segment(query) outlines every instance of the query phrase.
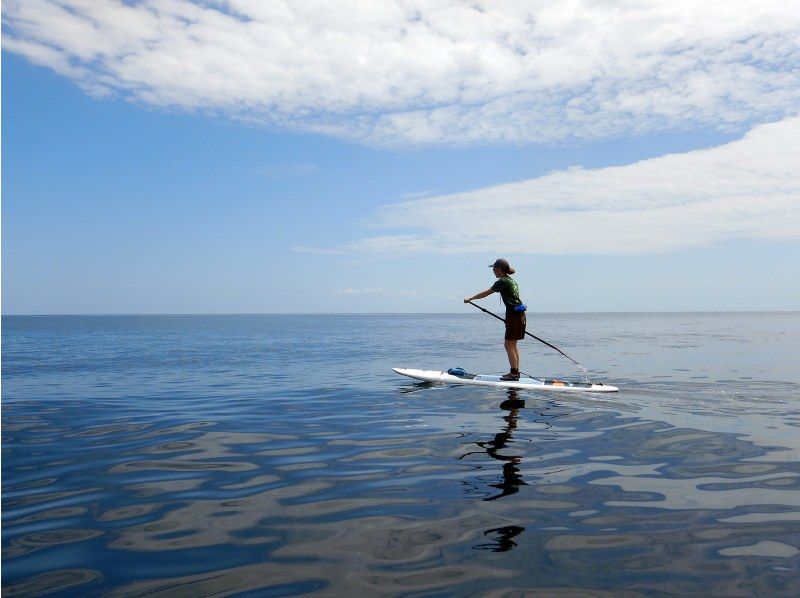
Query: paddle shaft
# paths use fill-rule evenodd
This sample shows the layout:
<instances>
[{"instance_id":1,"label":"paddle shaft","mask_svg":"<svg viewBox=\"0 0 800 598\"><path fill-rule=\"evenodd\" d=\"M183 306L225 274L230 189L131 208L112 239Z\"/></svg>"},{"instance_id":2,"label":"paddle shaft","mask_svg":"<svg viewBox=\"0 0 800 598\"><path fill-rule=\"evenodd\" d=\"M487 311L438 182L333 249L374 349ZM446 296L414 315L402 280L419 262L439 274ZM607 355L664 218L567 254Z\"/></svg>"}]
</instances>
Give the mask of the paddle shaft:
<instances>
[{"instance_id":1,"label":"paddle shaft","mask_svg":"<svg viewBox=\"0 0 800 598\"><path fill-rule=\"evenodd\" d=\"M578 362L556 346L534 335L526 330L525 334L555 350L561 354L582 369L588 380L588 371ZM470 301L468 303L499 320L505 322L505 319L490 311Z\"/></svg>"}]
</instances>

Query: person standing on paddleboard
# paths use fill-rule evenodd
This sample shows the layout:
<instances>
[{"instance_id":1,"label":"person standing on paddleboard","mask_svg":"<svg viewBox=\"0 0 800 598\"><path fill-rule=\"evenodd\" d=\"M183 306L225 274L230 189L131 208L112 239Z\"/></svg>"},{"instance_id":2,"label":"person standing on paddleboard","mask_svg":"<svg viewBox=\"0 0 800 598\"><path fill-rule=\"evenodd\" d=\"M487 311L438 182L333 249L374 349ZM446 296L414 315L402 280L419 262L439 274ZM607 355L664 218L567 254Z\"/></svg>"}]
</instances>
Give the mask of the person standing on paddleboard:
<instances>
[{"instance_id":1,"label":"person standing on paddleboard","mask_svg":"<svg viewBox=\"0 0 800 598\"><path fill-rule=\"evenodd\" d=\"M525 307L520 298L517 282L510 276L516 272L505 259L499 258L490 266L497 279L491 288L464 299L464 303L469 303L474 300L484 298L496 292L500 293L503 302L506 308L505 321L505 340L504 345L510 365L510 372L500 378L505 381L518 381L520 376L519 367L520 360L517 342L525 337L526 322Z\"/></svg>"}]
</instances>

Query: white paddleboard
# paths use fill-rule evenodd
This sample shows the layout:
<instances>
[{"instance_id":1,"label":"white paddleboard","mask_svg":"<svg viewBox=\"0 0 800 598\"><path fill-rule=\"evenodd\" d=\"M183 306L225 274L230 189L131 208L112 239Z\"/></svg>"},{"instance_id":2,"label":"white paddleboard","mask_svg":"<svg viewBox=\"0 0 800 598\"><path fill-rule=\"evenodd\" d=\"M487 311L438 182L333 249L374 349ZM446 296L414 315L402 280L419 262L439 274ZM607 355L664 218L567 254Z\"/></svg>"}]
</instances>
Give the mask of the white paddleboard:
<instances>
[{"instance_id":1,"label":"white paddleboard","mask_svg":"<svg viewBox=\"0 0 800 598\"><path fill-rule=\"evenodd\" d=\"M392 368L397 373L418 380L437 383L484 386L513 389L527 389L539 391L578 392L618 392L618 387L597 383L584 383L570 382L553 379L540 379L522 376L518 381L503 381L499 375L477 375L469 374L464 377L452 375L442 371L399 368Z\"/></svg>"}]
</instances>

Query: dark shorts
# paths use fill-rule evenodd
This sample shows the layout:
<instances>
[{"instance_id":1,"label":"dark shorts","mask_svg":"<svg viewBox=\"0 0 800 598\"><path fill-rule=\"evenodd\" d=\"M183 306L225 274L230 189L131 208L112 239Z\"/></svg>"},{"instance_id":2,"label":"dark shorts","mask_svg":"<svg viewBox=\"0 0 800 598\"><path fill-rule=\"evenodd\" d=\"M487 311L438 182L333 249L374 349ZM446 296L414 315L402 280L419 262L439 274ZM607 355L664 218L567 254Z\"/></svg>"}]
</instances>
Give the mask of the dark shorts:
<instances>
[{"instance_id":1,"label":"dark shorts","mask_svg":"<svg viewBox=\"0 0 800 598\"><path fill-rule=\"evenodd\" d=\"M520 340L524 339L526 326L526 317L525 312L512 312L506 312L506 323L505 340Z\"/></svg>"}]
</instances>

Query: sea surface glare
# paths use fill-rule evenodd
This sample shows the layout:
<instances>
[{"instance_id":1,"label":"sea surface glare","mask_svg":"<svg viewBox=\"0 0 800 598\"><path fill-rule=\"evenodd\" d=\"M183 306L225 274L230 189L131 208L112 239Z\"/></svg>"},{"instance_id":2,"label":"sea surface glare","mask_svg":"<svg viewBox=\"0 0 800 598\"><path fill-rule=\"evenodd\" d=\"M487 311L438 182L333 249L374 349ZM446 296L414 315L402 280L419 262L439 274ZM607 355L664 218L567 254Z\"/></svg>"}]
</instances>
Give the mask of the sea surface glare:
<instances>
[{"instance_id":1,"label":"sea surface glare","mask_svg":"<svg viewBox=\"0 0 800 598\"><path fill-rule=\"evenodd\" d=\"M282 596L308 594L347 596L796 596L800 595L800 313L528 314L529 330L565 350L589 369L593 380L620 386L618 395L565 395L416 383L393 373L392 366L491 373L507 372L500 322L478 315L3 317L2 346L2 576L4 596ZM523 372L581 380L580 370L552 350L530 339L520 343Z\"/></svg>"}]
</instances>

